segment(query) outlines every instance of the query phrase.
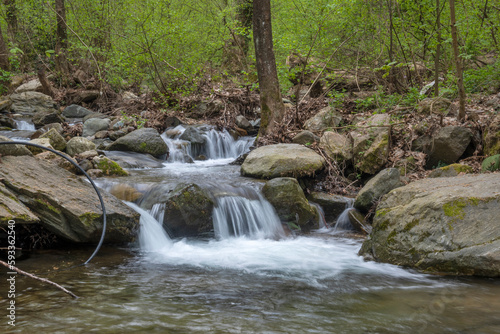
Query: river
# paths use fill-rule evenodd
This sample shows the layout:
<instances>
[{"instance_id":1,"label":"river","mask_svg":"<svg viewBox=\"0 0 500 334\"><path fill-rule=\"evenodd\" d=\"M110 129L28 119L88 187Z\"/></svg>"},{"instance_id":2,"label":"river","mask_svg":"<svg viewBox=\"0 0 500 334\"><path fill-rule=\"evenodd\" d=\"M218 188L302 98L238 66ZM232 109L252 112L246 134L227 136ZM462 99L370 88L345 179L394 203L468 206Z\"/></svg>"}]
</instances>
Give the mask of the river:
<instances>
[{"instance_id":1,"label":"river","mask_svg":"<svg viewBox=\"0 0 500 334\"><path fill-rule=\"evenodd\" d=\"M251 210L265 212L266 224L257 226L256 231L233 235L220 234L216 237L172 239L165 233L157 221L161 212L136 208L142 214L140 235L137 243L124 248L105 247L88 266L71 267L84 261L93 249L87 248L35 252L29 259L18 263L21 268L60 283L80 297L76 300L51 287L21 276L16 279L16 327L9 327L5 318L0 324L0 332L5 333L298 333L500 333L500 281L491 279L446 277L425 274L392 265L365 261L357 253L363 240L348 237L333 228L318 230L306 236L272 237L257 232L276 227L272 211L267 213L266 205L258 195L263 182L241 177L238 166L228 165L233 159L223 154L216 158L189 164L171 160L162 169L133 169L129 177L97 180L101 187L108 188L119 182L131 185L142 191L149 189L172 190L179 182L192 182L215 189L232 189L231 194L220 198L245 198L242 205ZM0 300L0 308L6 309L8 301L4 293ZM5 277L0 282L0 291L8 291ZM248 143L230 143L246 151Z\"/></svg>"}]
</instances>

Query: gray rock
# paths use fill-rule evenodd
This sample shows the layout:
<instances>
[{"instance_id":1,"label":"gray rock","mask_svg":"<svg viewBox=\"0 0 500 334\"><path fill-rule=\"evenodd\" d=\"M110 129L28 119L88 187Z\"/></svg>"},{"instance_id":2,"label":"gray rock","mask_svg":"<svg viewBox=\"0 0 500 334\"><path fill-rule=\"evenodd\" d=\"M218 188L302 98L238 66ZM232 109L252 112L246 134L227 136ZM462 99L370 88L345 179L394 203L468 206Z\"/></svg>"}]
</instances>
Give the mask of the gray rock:
<instances>
[{"instance_id":1,"label":"gray rock","mask_svg":"<svg viewBox=\"0 0 500 334\"><path fill-rule=\"evenodd\" d=\"M90 119L94 118L98 118L103 119L110 117L106 115L101 113L96 112L92 112L92 113L87 115L83 118L83 122L85 122Z\"/></svg>"},{"instance_id":2,"label":"gray rock","mask_svg":"<svg viewBox=\"0 0 500 334\"><path fill-rule=\"evenodd\" d=\"M5 156L11 155L14 156L19 156L32 155L31 151L26 148L26 146L18 144L3 144L5 145L0 145L0 155ZM0 142L8 141L12 141L11 139L4 136L0 136Z\"/></svg>"},{"instance_id":3,"label":"gray rock","mask_svg":"<svg viewBox=\"0 0 500 334\"><path fill-rule=\"evenodd\" d=\"M32 120L36 128L39 128L49 124L56 123L60 123L64 122L64 120L60 113L55 109L49 110L51 109L47 110L44 110L36 112L33 116Z\"/></svg>"},{"instance_id":4,"label":"gray rock","mask_svg":"<svg viewBox=\"0 0 500 334\"><path fill-rule=\"evenodd\" d=\"M329 128L338 126L342 120L342 116L331 107L329 106L320 110L316 115L309 119L304 123L304 129L308 130L312 132L320 132L325 130Z\"/></svg>"},{"instance_id":5,"label":"gray rock","mask_svg":"<svg viewBox=\"0 0 500 334\"><path fill-rule=\"evenodd\" d=\"M118 140L117 139L122 137L125 136L128 132L124 130L119 130L115 131L109 132L109 138L114 141Z\"/></svg>"},{"instance_id":6,"label":"gray rock","mask_svg":"<svg viewBox=\"0 0 500 334\"><path fill-rule=\"evenodd\" d=\"M398 169L394 168L389 168L381 171L374 177L368 181L358 194L355 200L354 207L362 212L367 212L373 205L377 201L384 195L396 188L403 186L403 184L400 179L400 173Z\"/></svg>"},{"instance_id":7,"label":"gray rock","mask_svg":"<svg viewBox=\"0 0 500 334\"><path fill-rule=\"evenodd\" d=\"M0 127L6 127L11 129L15 129L17 128L15 120L10 117L6 116L0 115Z\"/></svg>"},{"instance_id":8,"label":"gray rock","mask_svg":"<svg viewBox=\"0 0 500 334\"><path fill-rule=\"evenodd\" d=\"M93 112L83 107L78 105L72 104L64 109L63 114L66 118L83 118L88 115L93 113Z\"/></svg>"},{"instance_id":9,"label":"gray rock","mask_svg":"<svg viewBox=\"0 0 500 334\"><path fill-rule=\"evenodd\" d=\"M88 151L94 150L96 149L96 145L91 141L86 138L82 137L73 137L67 142L66 151L70 156L74 156L81 153Z\"/></svg>"},{"instance_id":10,"label":"gray rock","mask_svg":"<svg viewBox=\"0 0 500 334\"><path fill-rule=\"evenodd\" d=\"M192 144L203 145L206 143L206 139L203 135L203 133L199 128L191 126L192 127L188 127L180 137L179 139L183 140L188 141Z\"/></svg>"},{"instance_id":11,"label":"gray rock","mask_svg":"<svg viewBox=\"0 0 500 334\"><path fill-rule=\"evenodd\" d=\"M242 115L237 115L235 121L236 126L248 131L252 130L253 128L252 124Z\"/></svg>"},{"instance_id":12,"label":"gray rock","mask_svg":"<svg viewBox=\"0 0 500 334\"><path fill-rule=\"evenodd\" d=\"M50 142L50 139L48 138L35 138L37 139L30 140L29 143L40 145L51 149L54 149ZM36 155L36 154L44 152L46 152L46 150L32 146L26 146L32 153Z\"/></svg>"},{"instance_id":13,"label":"gray rock","mask_svg":"<svg viewBox=\"0 0 500 334\"><path fill-rule=\"evenodd\" d=\"M333 161L343 162L351 160L353 157L352 148L352 144L348 137L345 136L336 132L326 131L323 135L320 140L320 146L325 152L329 158Z\"/></svg>"},{"instance_id":14,"label":"gray rock","mask_svg":"<svg viewBox=\"0 0 500 334\"><path fill-rule=\"evenodd\" d=\"M347 204L352 200L342 196L336 195L331 195L326 193L320 192L311 192L307 197L310 202L313 202L321 206L324 212L325 216L325 220L328 222L333 222L337 220L337 219L347 207Z\"/></svg>"},{"instance_id":15,"label":"gray rock","mask_svg":"<svg viewBox=\"0 0 500 334\"><path fill-rule=\"evenodd\" d=\"M500 113L490 121L488 126L483 135L484 147L484 153L489 156L494 156L492 155L500 154Z\"/></svg>"},{"instance_id":16,"label":"gray rock","mask_svg":"<svg viewBox=\"0 0 500 334\"><path fill-rule=\"evenodd\" d=\"M52 113L57 110L57 106L54 100L50 96L37 92L26 92L22 93L9 95L12 102L11 108L11 112L15 113L24 114L33 114L39 112L47 112Z\"/></svg>"},{"instance_id":17,"label":"gray rock","mask_svg":"<svg viewBox=\"0 0 500 334\"><path fill-rule=\"evenodd\" d=\"M9 96L3 96L1 97L0 98L0 112L4 112L6 113L10 112L10 109L13 103Z\"/></svg>"},{"instance_id":18,"label":"gray rock","mask_svg":"<svg viewBox=\"0 0 500 334\"><path fill-rule=\"evenodd\" d=\"M179 184L171 193L165 204L165 218L163 222L168 231L172 233L174 237L179 237L198 236L208 232L213 231L213 223L212 214L214 202L210 194L196 184Z\"/></svg>"},{"instance_id":19,"label":"gray rock","mask_svg":"<svg viewBox=\"0 0 500 334\"><path fill-rule=\"evenodd\" d=\"M397 188L385 196L379 205L373 223L373 231L363 245L360 254L374 258L379 261L416 268L425 271L457 275L472 275L500 277L500 225L497 220L500 215L500 179L497 174L466 175L454 177L420 180L403 187Z\"/></svg>"},{"instance_id":20,"label":"gray rock","mask_svg":"<svg viewBox=\"0 0 500 334\"><path fill-rule=\"evenodd\" d=\"M419 113L432 114L430 113L442 114L446 115L450 111L451 101L445 98L439 97L435 98L427 98L419 102L418 111Z\"/></svg>"},{"instance_id":21,"label":"gray rock","mask_svg":"<svg viewBox=\"0 0 500 334\"><path fill-rule=\"evenodd\" d=\"M47 132L41 135L39 138L49 138L51 146L57 150L61 151L65 150L67 144L65 139L55 130L57 129L52 128Z\"/></svg>"},{"instance_id":22,"label":"gray rock","mask_svg":"<svg viewBox=\"0 0 500 334\"><path fill-rule=\"evenodd\" d=\"M14 92L17 94L21 93L26 92L34 91L41 92L43 88L39 80L40 79L34 79L27 82L16 88Z\"/></svg>"},{"instance_id":23,"label":"gray rock","mask_svg":"<svg viewBox=\"0 0 500 334\"><path fill-rule=\"evenodd\" d=\"M428 155L428 159L425 166L430 169L439 165L439 163L447 164L451 164L457 161L464 153L471 140L471 132L466 128L458 126L449 126L440 129L438 133L433 138L433 145L431 150Z\"/></svg>"},{"instance_id":24,"label":"gray rock","mask_svg":"<svg viewBox=\"0 0 500 334\"><path fill-rule=\"evenodd\" d=\"M106 151L105 155L110 158L124 168L163 168L164 166L161 160L155 158L149 154L144 154L132 152L112 151Z\"/></svg>"},{"instance_id":25,"label":"gray rock","mask_svg":"<svg viewBox=\"0 0 500 334\"><path fill-rule=\"evenodd\" d=\"M348 212L348 217L351 224L354 228L357 231L366 234L370 234L372 231L372 226L367 223L365 219L364 215L355 209L350 209Z\"/></svg>"},{"instance_id":26,"label":"gray rock","mask_svg":"<svg viewBox=\"0 0 500 334\"><path fill-rule=\"evenodd\" d=\"M241 175L246 176L267 179L279 177L304 177L313 176L324 168L324 159L318 154L310 149L298 144L279 144L260 147L250 152L241 167Z\"/></svg>"},{"instance_id":27,"label":"gray rock","mask_svg":"<svg viewBox=\"0 0 500 334\"><path fill-rule=\"evenodd\" d=\"M110 120L106 118L107 119L96 118L92 118L85 121L83 127L83 132L82 136L87 137L95 135L97 132L108 129L110 122Z\"/></svg>"},{"instance_id":28,"label":"gray rock","mask_svg":"<svg viewBox=\"0 0 500 334\"><path fill-rule=\"evenodd\" d=\"M64 133L63 132L63 128L61 124L59 123L51 123L49 124L48 124L39 129L40 130L45 133L46 132L51 131L49 130L54 129L60 134Z\"/></svg>"},{"instance_id":29,"label":"gray rock","mask_svg":"<svg viewBox=\"0 0 500 334\"><path fill-rule=\"evenodd\" d=\"M292 223L304 228L307 230L318 227L318 214L316 208L309 203L306 198L297 180L293 178L286 177L284 178L276 178L266 182L262 190L263 194L266 198L273 206L282 222Z\"/></svg>"},{"instance_id":30,"label":"gray rock","mask_svg":"<svg viewBox=\"0 0 500 334\"><path fill-rule=\"evenodd\" d=\"M307 130L303 130L295 136L293 137L292 142L298 144L306 145L307 146L320 141L320 137L317 136L311 132Z\"/></svg>"},{"instance_id":31,"label":"gray rock","mask_svg":"<svg viewBox=\"0 0 500 334\"><path fill-rule=\"evenodd\" d=\"M143 128L134 131L118 139L107 148L110 151L127 151L150 154L155 157L158 158L165 156L168 152L168 147L163 139L162 139L157 130L150 128Z\"/></svg>"},{"instance_id":32,"label":"gray rock","mask_svg":"<svg viewBox=\"0 0 500 334\"><path fill-rule=\"evenodd\" d=\"M65 170L49 162L31 157L9 157L2 157L2 168L0 172L3 182L12 193L40 219L40 224L55 234L67 240L79 243L97 243L101 237L102 227L102 213L96 193L89 183ZM106 207L108 224L105 241L109 243L126 243L134 240L139 226L139 215L113 196L104 191L101 191Z\"/></svg>"},{"instance_id":33,"label":"gray rock","mask_svg":"<svg viewBox=\"0 0 500 334\"><path fill-rule=\"evenodd\" d=\"M469 166L460 164L453 164L444 167L438 168L432 171L428 176L429 178L446 177L452 177L457 176L462 173L473 173L473 168Z\"/></svg>"}]
</instances>

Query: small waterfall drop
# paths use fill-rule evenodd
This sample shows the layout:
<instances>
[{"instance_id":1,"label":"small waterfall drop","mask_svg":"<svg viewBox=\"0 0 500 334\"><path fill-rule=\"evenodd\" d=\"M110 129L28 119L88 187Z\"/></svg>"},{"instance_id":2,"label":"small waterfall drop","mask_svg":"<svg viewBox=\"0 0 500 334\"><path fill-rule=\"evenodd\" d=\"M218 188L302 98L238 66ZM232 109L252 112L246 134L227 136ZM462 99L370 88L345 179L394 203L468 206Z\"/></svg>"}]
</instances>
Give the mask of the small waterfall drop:
<instances>
[{"instance_id":1,"label":"small waterfall drop","mask_svg":"<svg viewBox=\"0 0 500 334\"><path fill-rule=\"evenodd\" d=\"M255 191L248 196L221 196L216 198L217 202L213 210L214 229L217 238L222 239L226 239L232 237L240 237L245 236L256 239L270 238L274 238L278 239L285 236L280 220L271 204L261 195Z\"/></svg>"},{"instance_id":2,"label":"small waterfall drop","mask_svg":"<svg viewBox=\"0 0 500 334\"><path fill-rule=\"evenodd\" d=\"M198 156L203 155L209 160L220 159L226 159L230 158L235 159L242 154L246 153L254 143L255 138L251 137L242 137L236 140L231 136L227 130L219 131L211 127L200 127L201 136L206 142L202 145L193 145L188 141L180 139L186 128L180 124L177 127L168 129L161 135L169 148L169 156L166 162L189 163Z\"/></svg>"},{"instance_id":3,"label":"small waterfall drop","mask_svg":"<svg viewBox=\"0 0 500 334\"><path fill-rule=\"evenodd\" d=\"M17 130L35 131L35 125L25 120L15 120Z\"/></svg>"},{"instance_id":4,"label":"small waterfall drop","mask_svg":"<svg viewBox=\"0 0 500 334\"><path fill-rule=\"evenodd\" d=\"M328 229L328 225L326 222L325 214L323 209L319 204L312 202L308 202L316 208L318 215L318 228L321 229Z\"/></svg>"},{"instance_id":5,"label":"small waterfall drop","mask_svg":"<svg viewBox=\"0 0 500 334\"><path fill-rule=\"evenodd\" d=\"M353 227L350 221L349 216L349 211L353 209L354 201L354 199L350 198L346 200L346 206L344 210L340 216L337 219L334 229L335 232L341 230L353 230Z\"/></svg>"},{"instance_id":6,"label":"small waterfall drop","mask_svg":"<svg viewBox=\"0 0 500 334\"><path fill-rule=\"evenodd\" d=\"M151 211L151 213L130 202L123 202L141 215L140 220L139 243L141 250L151 252L160 250L166 246L173 245L171 240L163 228L162 225L153 215L163 216L163 213L161 209L161 205L155 205Z\"/></svg>"}]
</instances>

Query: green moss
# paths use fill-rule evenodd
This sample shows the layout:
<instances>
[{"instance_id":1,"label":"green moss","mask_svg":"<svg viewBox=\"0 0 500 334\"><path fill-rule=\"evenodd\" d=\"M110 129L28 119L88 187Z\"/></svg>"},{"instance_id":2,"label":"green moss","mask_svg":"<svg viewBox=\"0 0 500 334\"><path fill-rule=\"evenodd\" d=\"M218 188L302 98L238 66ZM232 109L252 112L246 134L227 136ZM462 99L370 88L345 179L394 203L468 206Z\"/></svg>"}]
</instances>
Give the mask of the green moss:
<instances>
[{"instance_id":1,"label":"green moss","mask_svg":"<svg viewBox=\"0 0 500 334\"><path fill-rule=\"evenodd\" d=\"M394 230L390 232L387 238L387 244L389 245L395 243L395 240L394 240L397 234L396 230Z\"/></svg>"},{"instance_id":2,"label":"green moss","mask_svg":"<svg viewBox=\"0 0 500 334\"><path fill-rule=\"evenodd\" d=\"M147 146L146 142L142 142L139 146L140 149L144 151L145 149L146 151Z\"/></svg>"},{"instance_id":3,"label":"green moss","mask_svg":"<svg viewBox=\"0 0 500 334\"><path fill-rule=\"evenodd\" d=\"M94 212L88 212L86 213L85 213L80 216L79 217L83 224L88 226L95 222L95 221L100 219L101 216L102 215Z\"/></svg>"},{"instance_id":4,"label":"green moss","mask_svg":"<svg viewBox=\"0 0 500 334\"><path fill-rule=\"evenodd\" d=\"M405 228L404 226L403 231L407 232L417 225L419 224L419 220L417 219L416 219L411 222L405 225Z\"/></svg>"},{"instance_id":5,"label":"green moss","mask_svg":"<svg viewBox=\"0 0 500 334\"><path fill-rule=\"evenodd\" d=\"M383 209L380 209L376 211L375 217L383 217L389 213L393 209L387 208Z\"/></svg>"},{"instance_id":6,"label":"green moss","mask_svg":"<svg viewBox=\"0 0 500 334\"><path fill-rule=\"evenodd\" d=\"M466 201L462 199L460 199L445 204L443 205L443 209L446 216L455 218L464 219L465 215L464 209L467 205Z\"/></svg>"},{"instance_id":7,"label":"green moss","mask_svg":"<svg viewBox=\"0 0 500 334\"><path fill-rule=\"evenodd\" d=\"M387 230L388 227L390 222L388 221L390 220L386 220L376 226L378 230L383 230L381 231Z\"/></svg>"},{"instance_id":8,"label":"green moss","mask_svg":"<svg viewBox=\"0 0 500 334\"><path fill-rule=\"evenodd\" d=\"M36 202L48 208L49 210L55 212L53 213L61 214L61 211L54 207L55 206L50 205L50 203L46 201L44 201L40 199L35 199Z\"/></svg>"},{"instance_id":9,"label":"green moss","mask_svg":"<svg viewBox=\"0 0 500 334\"><path fill-rule=\"evenodd\" d=\"M125 176L129 174L120 166L114 161L107 158L102 158L104 159L99 159L96 164L98 168L102 170L105 175L112 176Z\"/></svg>"}]
</instances>

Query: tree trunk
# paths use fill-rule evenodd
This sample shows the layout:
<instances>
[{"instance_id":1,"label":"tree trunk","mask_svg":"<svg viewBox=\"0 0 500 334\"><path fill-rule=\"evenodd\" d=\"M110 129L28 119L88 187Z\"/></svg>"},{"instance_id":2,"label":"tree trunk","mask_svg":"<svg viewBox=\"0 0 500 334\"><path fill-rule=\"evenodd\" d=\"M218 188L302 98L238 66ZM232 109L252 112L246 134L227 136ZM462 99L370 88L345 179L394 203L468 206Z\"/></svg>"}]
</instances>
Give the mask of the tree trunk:
<instances>
[{"instance_id":1,"label":"tree trunk","mask_svg":"<svg viewBox=\"0 0 500 334\"><path fill-rule=\"evenodd\" d=\"M284 105L282 101L277 73L275 58L273 47L271 17L271 9L270 0L253 0L253 28L255 49L260 95L261 117L261 124L259 132L260 137L273 133L276 129L280 121L282 121L285 111Z\"/></svg>"},{"instance_id":2,"label":"tree trunk","mask_svg":"<svg viewBox=\"0 0 500 334\"><path fill-rule=\"evenodd\" d=\"M437 38L437 42L435 60L435 64L434 68L435 72L435 78L434 93L437 98L439 95L439 74L440 70L439 69L439 65L441 54L441 32L440 11L441 11L440 6L440 0L436 0L436 24Z\"/></svg>"},{"instance_id":3,"label":"tree trunk","mask_svg":"<svg viewBox=\"0 0 500 334\"><path fill-rule=\"evenodd\" d=\"M455 0L449 0L450 11L450 15L452 39L453 50L454 54L454 58L456 66L456 74L458 79L459 101L459 110L458 119L462 122L465 118L465 92L463 78L462 64L459 56L458 41L458 36L456 24L455 5Z\"/></svg>"},{"instance_id":4,"label":"tree trunk","mask_svg":"<svg viewBox=\"0 0 500 334\"><path fill-rule=\"evenodd\" d=\"M69 76L69 65L67 61L65 53L68 45L67 40L66 14L65 9L65 0L55 0L55 8L57 19L57 36L55 49L56 65L57 70L60 74L62 78L64 84L67 84Z\"/></svg>"},{"instance_id":5,"label":"tree trunk","mask_svg":"<svg viewBox=\"0 0 500 334\"><path fill-rule=\"evenodd\" d=\"M11 41L14 42L16 41L17 32L18 28L17 9L16 7L15 0L4 0L3 2L6 8L6 10L7 32Z\"/></svg>"},{"instance_id":6,"label":"tree trunk","mask_svg":"<svg viewBox=\"0 0 500 334\"><path fill-rule=\"evenodd\" d=\"M3 35L1 28L1 24L0 27L0 69L4 70L5 71L9 71L10 69L10 65L8 57L9 56L8 51Z\"/></svg>"}]
</instances>

